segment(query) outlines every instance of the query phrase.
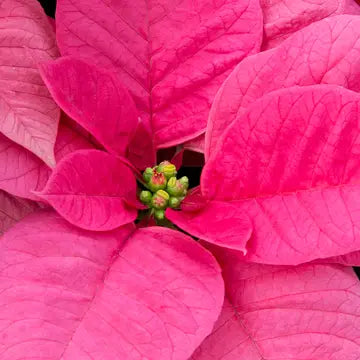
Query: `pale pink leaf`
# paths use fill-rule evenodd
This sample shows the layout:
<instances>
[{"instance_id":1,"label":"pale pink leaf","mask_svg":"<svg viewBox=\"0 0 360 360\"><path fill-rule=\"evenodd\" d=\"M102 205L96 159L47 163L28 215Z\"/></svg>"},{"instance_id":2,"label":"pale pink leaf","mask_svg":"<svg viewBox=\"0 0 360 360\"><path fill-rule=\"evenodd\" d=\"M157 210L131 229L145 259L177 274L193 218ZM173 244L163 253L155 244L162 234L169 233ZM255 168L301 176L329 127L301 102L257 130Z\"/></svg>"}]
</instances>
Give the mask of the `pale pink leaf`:
<instances>
[{"instance_id":1,"label":"pale pink leaf","mask_svg":"<svg viewBox=\"0 0 360 360\"><path fill-rule=\"evenodd\" d=\"M67 220L73 224L88 230L106 231L134 221L137 215L137 210L128 204L136 201L136 180L130 168L119 158L105 152L97 150L79 150L64 157L58 164L42 192L36 194L45 200Z\"/></svg>"},{"instance_id":2,"label":"pale pink leaf","mask_svg":"<svg viewBox=\"0 0 360 360\"><path fill-rule=\"evenodd\" d=\"M52 59L58 56L54 32L48 20L39 3L33 0L2 0L0 9L0 132L15 142L23 146L38 156L50 166L55 166L54 148L60 112L41 79L37 67L38 62Z\"/></svg>"},{"instance_id":3,"label":"pale pink leaf","mask_svg":"<svg viewBox=\"0 0 360 360\"><path fill-rule=\"evenodd\" d=\"M271 91L296 85L331 84L340 85L355 91L360 91L360 34L358 30L360 26L360 16L340 15L317 22L297 32L278 47L247 58L238 65L223 84L216 96L210 112L205 142L205 156L207 160L215 148L219 137L227 126L239 115L244 112L249 105L265 94Z\"/></svg>"},{"instance_id":4,"label":"pale pink leaf","mask_svg":"<svg viewBox=\"0 0 360 360\"><path fill-rule=\"evenodd\" d=\"M306 87L294 87L273 92L263 97L248 108L247 112L232 123L219 141L217 149L204 168L201 180L203 194L209 199L228 201L250 217L253 223L252 237L248 243L247 260L257 262L292 265L317 259L340 255L360 249L360 204L358 200L360 193L360 110L360 94L335 85L317 85Z\"/></svg>"},{"instance_id":5,"label":"pale pink leaf","mask_svg":"<svg viewBox=\"0 0 360 360\"><path fill-rule=\"evenodd\" d=\"M220 269L212 255L190 238L178 232L163 228L153 228L134 230L133 226L123 227L115 231L102 233L85 231L72 226L53 213L42 212L28 217L9 231L0 243L1 260L0 265L0 300L1 306L0 353L3 360L18 360L30 357L40 360L61 360L128 359L187 360L195 349L210 332L221 310L224 292Z\"/></svg>"},{"instance_id":6,"label":"pale pink leaf","mask_svg":"<svg viewBox=\"0 0 360 360\"><path fill-rule=\"evenodd\" d=\"M246 245L250 238L252 231L252 225L251 221L244 211L237 206L227 202L212 201L208 203L200 209L193 211L180 211L167 209L166 216L171 222L192 235L208 242L222 246L239 250L246 254Z\"/></svg>"},{"instance_id":7,"label":"pale pink leaf","mask_svg":"<svg viewBox=\"0 0 360 360\"><path fill-rule=\"evenodd\" d=\"M27 215L39 209L39 206L34 202L16 197L9 194L4 191L0 190L0 236L13 225L19 221Z\"/></svg>"},{"instance_id":8,"label":"pale pink leaf","mask_svg":"<svg viewBox=\"0 0 360 360\"><path fill-rule=\"evenodd\" d=\"M330 16L345 14L360 14L360 6L353 0L317 0L313 1L305 0L261 0L260 2L264 15L264 32L263 49L268 49L278 45L293 33L315 22Z\"/></svg>"},{"instance_id":9,"label":"pale pink leaf","mask_svg":"<svg viewBox=\"0 0 360 360\"><path fill-rule=\"evenodd\" d=\"M55 61L41 64L40 71L42 77L54 99L64 112L88 131L109 151L119 155L125 156L129 142L135 131L138 121L138 114L134 103L128 92L121 84L115 75L107 70L103 69L79 59L68 57L62 57Z\"/></svg>"},{"instance_id":10,"label":"pale pink leaf","mask_svg":"<svg viewBox=\"0 0 360 360\"><path fill-rule=\"evenodd\" d=\"M195 352L190 360L260 360L271 359L302 360L318 359L337 360L358 360L360 348L359 332L360 326L360 287L359 282L352 269L340 266L313 264L302 265L297 267L284 267L241 263L234 253L231 257L226 250L227 256L222 256L223 273L228 299L225 303L222 313L212 333Z\"/></svg>"},{"instance_id":11,"label":"pale pink leaf","mask_svg":"<svg viewBox=\"0 0 360 360\"><path fill-rule=\"evenodd\" d=\"M158 0L150 2L143 0L126 0L119 2L105 2L101 0L93 0L90 7L87 0L59 0L57 4L57 39L62 55L72 55L86 58L97 64L107 68L113 67L133 96L142 117L151 123L157 147L168 147L193 138L204 132L211 103L218 88L232 69L246 56L259 51L263 31L262 12L258 0L191 1Z\"/></svg>"},{"instance_id":12,"label":"pale pink leaf","mask_svg":"<svg viewBox=\"0 0 360 360\"><path fill-rule=\"evenodd\" d=\"M0 189L4 190L9 193L21 197L35 200L39 199L32 191L40 191L45 185L51 171L49 167L36 156L32 153L4 136L0 133Z\"/></svg>"}]
</instances>

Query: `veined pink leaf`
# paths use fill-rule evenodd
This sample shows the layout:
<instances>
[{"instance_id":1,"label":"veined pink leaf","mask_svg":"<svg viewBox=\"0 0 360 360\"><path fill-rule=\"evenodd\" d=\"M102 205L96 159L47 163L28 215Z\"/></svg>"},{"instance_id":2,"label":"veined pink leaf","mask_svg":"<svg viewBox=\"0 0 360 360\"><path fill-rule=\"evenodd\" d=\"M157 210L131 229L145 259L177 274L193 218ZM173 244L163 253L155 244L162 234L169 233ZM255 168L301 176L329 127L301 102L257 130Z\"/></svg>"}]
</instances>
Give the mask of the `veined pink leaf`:
<instances>
[{"instance_id":1,"label":"veined pink leaf","mask_svg":"<svg viewBox=\"0 0 360 360\"><path fill-rule=\"evenodd\" d=\"M111 230L120 226L134 221L137 215L137 210L128 204L136 202L136 180L131 170L122 159L98 150L79 150L66 156L59 163L51 175L48 182L42 192L36 195L49 202L67 221L84 229L102 231Z\"/></svg>"},{"instance_id":2,"label":"veined pink leaf","mask_svg":"<svg viewBox=\"0 0 360 360\"><path fill-rule=\"evenodd\" d=\"M307 87L294 87L273 92L263 97L248 108L247 112L232 123L219 141L217 150L207 163L203 171L201 181L203 194L208 198L229 202L251 218L253 225L252 237L248 243L247 260L262 263L292 265L317 259L340 255L360 249L360 203L358 199L360 195L360 139L359 135L360 121L360 94L335 85L316 85Z\"/></svg>"},{"instance_id":3,"label":"veined pink leaf","mask_svg":"<svg viewBox=\"0 0 360 360\"><path fill-rule=\"evenodd\" d=\"M39 206L34 202L16 197L9 194L4 191L0 190L0 236L13 225L19 221L27 215L39 209Z\"/></svg>"},{"instance_id":4,"label":"veined pink leaf","mask_svg":"<svg viewBox=\"0 0 360 360\"><path fill-rule=\"evenodd\" d=\"M50 166L55 166L54 148L60 111L52 99L38 72L37 66L38 62L52 59L58 56L54 32L48 20L39 3L33 0L2 0L0 10L0 132L12 140L34 153Z\"/></svg>"},{"instance_id":5,"label":"veined pink leaf","mask_svg":"<svg viewBox=\"0 0 360 360\"><path fill-rule=\"evenodd\" d=\"M230 71L246 56L259 51L263 31L262 12L258 0L190 1L157 0L150 2L143 0L126 0L119 2L105 2L101 0L93 0L91 7L87 0L59 0L57 6L57 39L62 55L73 55L89 59L93 62L107 68L113 67L133 96L139 110L151 122L157 147L169 147L191 139L204 132L210 106L216 92Z\"/></svg>"},{"instance_id":6,"label":"veined pink leaf","mask_svg":"<svg viewBox=\"0 0 360 360\"><path fill-rule=\"evenodd\" d=\"M360 91L360 34L358 30L360 26L360 16L341 15L317 22L297 32L278 47L248 58L241 62L226 80L217 94L210 112L205 142L205 156L207 160L211 153L215 150L218 140L225 128L253 102L268 92L296 85L331 84L340 85L355 91Z\"/></svg>"},{"instance_id":7,"label":"veined pink leaf","mask_svg":"<svg viewBox=\"0 0 360 360\"><path fill-rule=\"evenodd\" d=\"M274 266L241 263L233 251L233 256L226 255L222 257L223 273L228 299L225 303L222 313L212 333L195 352L190 360L232 360L297 359L358 360L360 343L359 336L360 314L360 284L351 268L331 265L309 264L296 267Z\"/></svg>"},{"instance_id":8,"label":"veined pink leaf","mask_svg":"<svg viewBox=\"0 0 360 360\"><path fill-rule=\"evenodd\" d=\"M90 232L75 228L52 212L31 215L10 230L0 243L1 260L0 265L0 300L1 306L0 353L3 360L20 360L29 356L42 360L57 360L128 359L187 360L195 349L210 332L221 310L224 292L220 269L212 255L189 237L169 229L154 227L134 231L133 225L109 232Z\"/></svg>"},{"instance_id":9,"label":"veined pink leaf","mask_svg":"<svg viewBox=\"0 0 360 360\"><path fill-rule=\"evenodd\" d=\"M261 0L260 2L264 15L264 32L263 49L268 49L278 45L293 33L315 22L330 16L342 14L360 14L360 7L355 0L317 0L315 1L301 0L294 1L290 0Z\"/></svg>"},{"instance_id":10,"label":"veined pink leaf","mask_svg":"<svg viewBox=\"0 0 360 360\"><path fill-rule=\"evenodd\" d=\"M128 92L121 84L115 75L107 70L103 69L79 59L68 57L62 57L55 61L41 64L40 73L54 99L64 112L88 131L110 152L124 156L130 140L134 133L138 122L138 114L134 103Z\"/></svg>"},{"instance_id":11,"label":"veined pink leaf","mask_svg":"<svg viewBox=\"0 0 360 360\"><path fill-rule=\"evenodd\" d=\"M32 153L0 134L0 189L4 190L10 194L29 199L38 200L38 197L32 192L42 190L50 174L50 168Z\"/></svg>"},{"instance_id":12,"label":"veined pink leaf","mask_svg":"<svg viewBox=\"0 0 360 360\"><path fill-rule=\"evenodd\" d=\"M339 264L347 266L360 266L360 251L354 251L356 252L346 253L346 254L328 258L315 260L314 262L318 263L331 264Z\"/></svg>"},{"instance_id":13,"label":"veined pink leaf","mask_svg":"<svg viewBox=\"0 0 360 360\"><path fill-rule=\"evenodd\" d=\"M250 238L252 231L252 225L251 221L244 211L237 206L227 202L212 201L208 203L202 208L195 211L178 211L170 209L166 209L166 217L173 223L192 235L208 242L229 248L240 250L246 254L246 245Z\"/></svg>"}]
</instances>

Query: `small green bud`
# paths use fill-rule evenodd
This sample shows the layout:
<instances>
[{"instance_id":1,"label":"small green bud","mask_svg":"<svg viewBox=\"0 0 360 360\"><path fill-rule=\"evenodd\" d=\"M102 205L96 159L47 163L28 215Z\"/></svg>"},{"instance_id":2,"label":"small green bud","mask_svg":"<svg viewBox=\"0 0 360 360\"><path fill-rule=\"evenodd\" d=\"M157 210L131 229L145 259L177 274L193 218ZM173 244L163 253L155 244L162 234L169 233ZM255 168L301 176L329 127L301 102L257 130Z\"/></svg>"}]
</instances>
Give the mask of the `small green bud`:
<instances>
[{"instance_id":1,"label":"small green bud","mask_svg":"<svg viewBox=\"0 0 360 360\"><path fill-rule=\"evenodd\" d=\"M149 167L148 168L147 167L143 173L143 179L144 179L146 183L150 180L153 174L153 169Z\"/></svg>"},{"instance_id":2,"label":"small green bud","mask_svg":"<svg viewBox=\"0 0 360 360\"><path fill-rule=\"evenodd\" d=\"M166 217L165 216L164 210L158 209L159 210L155 210L154 213L154 217L158 220L162 220Z\"/></svg>"},{"instance_id":3,"label":"small green bud","mask_svg":"<svg viewBox=\"0 0 360 360\"><path fill-rule=\"evenodd\" d=\"M144 204L149 204L151 202L152 198L152 193L149 191L141 191L140 194L140 201Z\"/></svg>"},{"instance_id":4,"label":"small green bud","mask_svg":"<svg viewBox=\"0 0 360 360\"><path fill-rule=\"evenodd\" d=\"M151 202L151 204L154 209L158 209L162 210L166 208L168 204L169 198L170 198L168 193L166 191L162 190L158 190L153 196Z\"/></svg>"},{"instance_id":5,"label":"small green bud","mask_svg":"<svg viewBox=\"0 0 360 360\"><path fill-rule=\"evenodd\" d=\"M154 169L153 174L147 184L149 188L152 192L156 192L158 190L165 189L167 184L167 181L164 174L162 173L160 173L155 170Z\"/></svg>"},{"instance_id":6,"label":"small green bud","mask_svg":"<svg viewBox=\"0 0 360 360\"><path fill-rule=\"evenodd\" d=\"M183 196L184 191L186 190L183 184L178 180L174 177L172 177L168 180L167 187L167 191L170 195L175 197L179 197Z\"/></svg>"},{"instance_id":7,"label":"small green bud","mask_svg":"<svg viewBox=\"0 0 360 360\"><path fill-rule=\"evenodd\" d=\"M162 173L165 175L166 179L168 179L174 176L176 176L177 173L175 165L172 164L168 161L162 161L157 167L157 171Z\"/></svg>"},{"instance_id":8,"label":"small green bud","mask_svg":"<svg viewBox=\"0 0 360 360\"><path fill-rule=\"evenodd\" d=\"M170 197L169 202L169 207L172 208L176 208L180 206L181 200L179 198L175 197Z\"/></svg>"},{"instance_id":9,"label":"small green bud","mask_svg":"<svg viewBox=\"0 0 360 360\"><path fill-rule=\"evenodd\" d=\"M186 191L187 190L189 186L189 180L187 176L184 176L180 178L179 181L184 187Z\"/></svg>"}]
</instances>

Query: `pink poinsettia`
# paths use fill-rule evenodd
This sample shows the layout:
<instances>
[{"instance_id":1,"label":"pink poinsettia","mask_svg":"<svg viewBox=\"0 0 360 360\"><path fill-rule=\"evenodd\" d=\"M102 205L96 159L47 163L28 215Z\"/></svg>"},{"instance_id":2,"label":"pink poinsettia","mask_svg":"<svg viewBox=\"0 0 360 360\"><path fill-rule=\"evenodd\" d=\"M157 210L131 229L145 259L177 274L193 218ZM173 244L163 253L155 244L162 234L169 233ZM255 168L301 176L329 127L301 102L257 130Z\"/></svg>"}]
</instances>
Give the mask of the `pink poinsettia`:
<instances>
[{"instance_id":1,"label":"pink poinsettia","mask_svg":"<svg viewBox=\"0 0 360 360\"><path fill-rule=\"evenodd\" d=\"M13 219L0 217L5 229L28 213L35 212L6 232L0 243L0 300L2 304L0 334L0 360L35 358L43 360L78 359L180 360L195 359L260 359L298 356L356 360L358 352L358 304L359 284L350 269L334 265L314 264L291 267L245 264L243 251L250 262L262 255L255 246L264 238L255 219L262 218L245 207L239 183L248 185L250 193L256 183L241 177L248 171L257 178L252 164L262 165L273 143L274 128L288 106L305 111L297 117L289 110L289 126L279 138L277 152L290 142L291 119L297 118L295 137L300 152L308 145L325 147L324 159L314 177L324 188L330 183L340 189L356 188L356 162L351 161L356 154L356 95L348 90L330 87L317 87L272 94L259 100L258 107L276 114L273 104L275 96L286 98L280 114L267 123L265 118L254 128L237 120L221 139L217 134L218 148L204 170L201 192L193 190L183 204L189 214L190 234L216 245L209 246L219 261L197 241L181 232L159 227L136 228L131 222L136 218L136 169L154 157L152 144L148 142L148 120L155 131L157 147L186 139L195 119L201 124L222 78L244 56L255 49L244 46L252 41L257 47L259 17L257 2L185 3L152 3L150 9L140 4L96 1L91 8L83 2L60 1L58 14L64 18L58 28L61 51L81 56L81 47L86 61L70 56L49 63L47 58L36 58L34 64L42 61L41 74L54 99L71 118L93 135L94 141L90 143L62 120L54 152L58 163L49 179L50 169L39 160L40 152L34 156L6 138L3 154L20 154L22 176L17 178L16 166L4 155L13 174L10 183L4 175L3 182L15 195L44 200L56 209L36 210L40 205L0 194L0 202L14 213ZM319 248L315 258L342 254L341 250L352 251L358 245L356 229L350 237L349 217L343 210L338 217L341 224L331 223L330 211L338 212L342 209L334 202L329 208L329 218L319 216L325 225L319 229L308 221L309 234L344 227L338 248L325 245L327 237L319 237ZM267 184L274 185L281 175L285 186L302 184L303 195L317 191L309 186L310 161L301 162L304 178L294 168L291 181L280 170ZM26 19L32 0L4 2L13 6L8 15ZM312 100L338 110L339 120L333 118L322 108L311 113ZM308 131L302 138L302 119L323 134L318 144ZM248 135L248 158L235 153L243 144L231 134ZM300 262L314 258L305 251L311 242L303 242L303 257L287 252L292 262ZM150 71L141 69L137 62L148 51L149 43L152 59L148 58ZM351 160L343 172L344 182L337 183L341 161L346 154ZM175 27L179 22L184 32L172 38L162 29ZM207 59L210 53L213 61L196 72L188 70ZM169 114L182 121L184 130L175 126ZM185 212L168 211L169 216L185 216ZM350 195L348 205L356 213L356 205ZM122 83L130 88L137 110ZM283 195L275 193L271 200L279 203ZM256 111L249 107L246 112L251 120ZM337 147L344 137L352 144ZM35 68L36 81L45 89ZM341 263L344 259L338 256L330 261ZM326 149L326 135L333 151ZM303 226L304 218L300 216L295 220ZM143 38L133 43L134 33ZM283 225L292 230L286 217ZM182 111L188 122L177 116ZM215 325L214 332L200 345ZM224 306L224 279L227 290ZM281 258L286 253L279 244ZM329 199L335 198L330 188ZM294 156L292 166L299 158Z\"/></svg>"}]
</instances>

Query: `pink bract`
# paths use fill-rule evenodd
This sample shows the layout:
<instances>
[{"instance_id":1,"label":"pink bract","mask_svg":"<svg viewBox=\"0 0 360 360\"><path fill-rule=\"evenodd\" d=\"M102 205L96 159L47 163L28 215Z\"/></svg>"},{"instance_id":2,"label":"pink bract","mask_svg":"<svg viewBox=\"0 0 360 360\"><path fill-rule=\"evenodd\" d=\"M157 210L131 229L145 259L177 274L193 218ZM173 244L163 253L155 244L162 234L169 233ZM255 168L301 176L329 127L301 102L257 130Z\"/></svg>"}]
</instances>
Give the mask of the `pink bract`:
<instances>
[{"instance_id":1,"label":"pink bract","mask_svg":"<svg viewBox=\"0 0 360 360\"><path fill-rule=\"evenodd\" d=\"M26 0L5 0L1 2L0 13L1 42L0 47L1 54L0 59L1 74L0 87L0 132L13 141L29 150L35 154L51 167L55 166L54 149L60 112L41 79L37 70L37 62L49 60L58 57L58 51L55 42L55 35L47 18L38 2Z\"/></svg>"},{"instance_id":2,"label":"pink bract","mask_svg":"<svg viewBox=\"0 0 360 360\"><path fill-rule=\"evenodd\" d=\"M306 87L295 87L270 93L248 107L247 111L232 123L219 141L217 148L204 168L201 180L201 194L210 202L198 211L192 212L168 210L168 216L174 223L190 232L197 232L201 221L201 230L207 235L207 229L211 230L211 223L202 220L212 203L222 202L235 207L239 214L247 215L252 220L253 230L247 245L245 260L264 263L293 265L317 259L346 254L360 249L360 232L358 227L360 208L357 200L360 194L359 179L359 159L360 95L338 86L318 85ZM236 245L244 241L243 234L239 233ZM224 212L218 212L213 218L224 216ZM224 231L228 226L224 223ZM221 226L220 221L217 232Z\"/></svg>"},{"instance_id":3,"label":"pink bract","mask_svg":"<svg viewBox=\"0 0 360 360\"><path fill-rule=\"evenodd\" d=\"M243 113L250 104L268 92L297 85L331 84L340 85L358 92L360 88L360 35L358 31L360 24L360 16L341 15L326 19L313 24L296 33L276 48L247 58L238 65L224 83L217 94L211 109L206 133L205 150L205 159L209 158L211 153L215 150L216 144L224 129L239 115Z\"/></svg>"},{"instance_id":4,"label":"pink bract","mask_svg":"<svg viewBox=\"0 0 360 360\"><path fill-rule=\"evenodd\" d=\"M355 0L318 0L314 1L300 0L260 0L264 16L264 38L262 48L267 49L277 46L288 37L295 32L315 22L327 17L343 14L360 14L360 8Z\"/></svg>"},{"instance_id":5,"label":"pink bract","mask_svg":"<svg viewBox=\"0 0 360 360\"><path fill-rule=\"evenodd\" d=\"M337 360L341 359L358 360L360 342L357 335L360 322L358 305L360 293L359 281L351 268L332 265L308 264L295 267L261 265L257 264L244 264L237 258L237 254L226 251L217 254L222 267L226 286L227 297L222 313L212 333L195 352L190 360L237 360L241 359L252 360L275 359L322 359Z\"/></svg>"},{"instance_id":6,"label":"pink bract","mask_svg":"<svg viewBox=\"0 0 360 360\"><path fill-rule=\"evenodd\" d=\"M39 359L132 359L187 360L205 336L210 333L221 309L224 295L223 284L219 267L211 255L189 237L169 229L149 228L134 231L133 226L127 226L111 232L97 233L76 229L52 212L41 212L32 215L14 227L5 235L0 244L1 259L0 268L0 302L7 305L0 310L4 326L0 330L0 349L2 359L18 359L30 356Z\"/></svg>"},{"instance_id":7,"label":"pink bract","mask_svg":"<svg viewBox=\"0 0 360 360\"><path fill-rule=\"evenodd\" d=\"M137 216L137 209L129 206L136 201L136 180L131 170L122 159L98 150L83 150L73 152L60 161L43 190L36 195L48 202L69 222L88 230L106 231L111 230L134 221Z\"/></svg>"},{"instance_id":8,"label":"pink bract","mask_svg":"<svg viewBox=\"0 0 360 360\"><path fill-rule=\"evenodd\" d=\"M150 2L128 0L108 3L100 0L94 0L91 7L86 0L75 1L59 0L57 6L56 22L57 26L57 40L62 55L71 55L84 58L104 68L113 68L133 97L143 119L152 125L156 147L166 147L178 144L195 137L204 132L210 106L216 92L228 74L244 57L259 51L262 38L262 13L258 0L230 0L210 2L205 0L195 2L187 0L178 4L171 0L158 0Z\"/></svg>"}]
</instances>

